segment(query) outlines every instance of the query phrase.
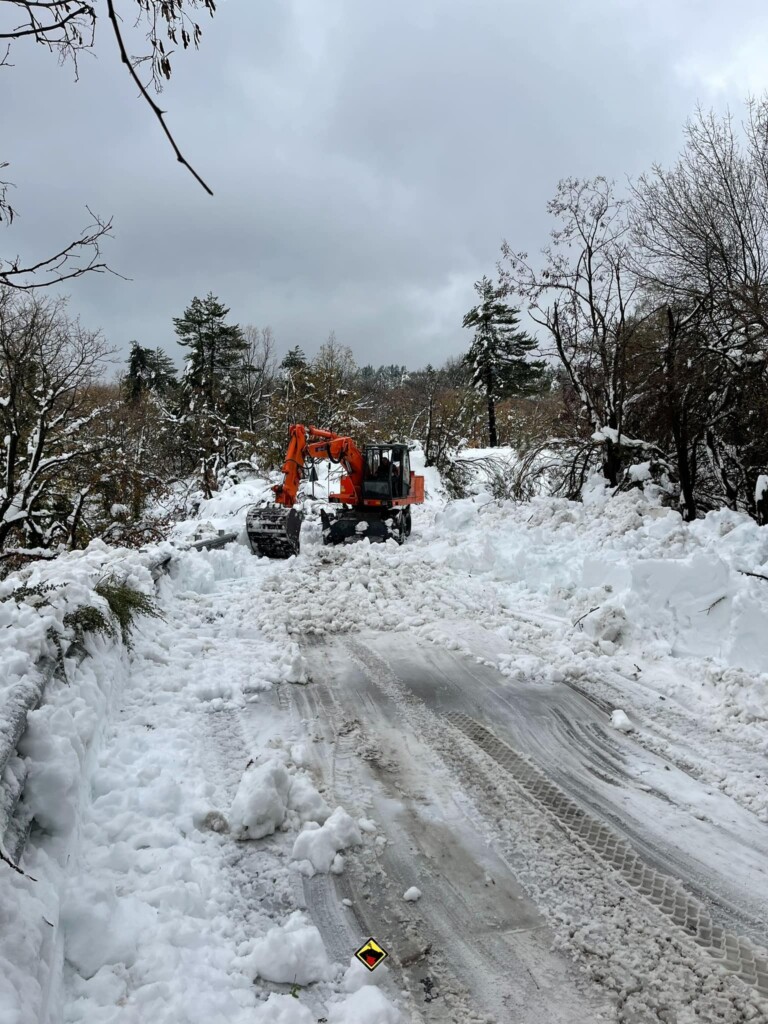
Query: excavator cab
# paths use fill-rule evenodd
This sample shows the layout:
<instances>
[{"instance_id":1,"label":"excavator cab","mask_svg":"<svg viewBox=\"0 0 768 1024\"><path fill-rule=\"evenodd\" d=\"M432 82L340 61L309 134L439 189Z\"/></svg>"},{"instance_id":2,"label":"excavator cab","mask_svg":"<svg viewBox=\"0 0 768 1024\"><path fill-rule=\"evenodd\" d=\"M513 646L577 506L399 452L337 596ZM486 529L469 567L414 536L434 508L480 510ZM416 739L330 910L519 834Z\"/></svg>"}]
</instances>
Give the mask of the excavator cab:
<instances>
[{"instance_id":1,"label":"excavator cab","mask_svg":"<svg viewBox=\"0 0 768 1024\"><path fill-rule=\"evenodd\" d=\"M364 448L363 500L388 503L394 499L402 499L407 497L410 489L410 472L408 448L400 443L389 445L369 445Z\"/></svg>"}]
</instances>

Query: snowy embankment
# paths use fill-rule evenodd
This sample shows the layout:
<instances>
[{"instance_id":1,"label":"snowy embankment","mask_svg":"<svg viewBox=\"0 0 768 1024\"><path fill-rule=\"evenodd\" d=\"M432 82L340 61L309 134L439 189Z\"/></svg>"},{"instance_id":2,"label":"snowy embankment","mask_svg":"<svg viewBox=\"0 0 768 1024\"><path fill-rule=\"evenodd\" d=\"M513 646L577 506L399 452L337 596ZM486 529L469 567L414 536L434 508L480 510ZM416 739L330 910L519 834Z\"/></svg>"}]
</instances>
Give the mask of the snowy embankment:
<instances>
[{"instance_id":1,"label":"snowy embankment","mask_svg":"<svg viewBox=\"0 0 768 1024\"><path fill-rule=\"evenodd\" d=\"M768 533L744 517L722 511L689 526L638 491L611 499L593 488L584 504L541 498L527 505L494 502L485 493L447 504L434 471L427 471L430 501L414 515L414 535L404 547L363 542L331 551L322 547L318 522L305 522L302 555L283 563L253 558L242 542L212 553L177 553L156 594L164 618L139 621L131 654L113 637L92 633L84 640L88 658L66 664L67 682L50 686L20 745L34 830L19 874L0 862L0 1024L211 1021L310 1024L325 1015L330 1024L394 1024L402 1018L386 967L369 976L362 965L332 962L315 925L302 911L301 882L317 873L344 871L345 858L365 850L373 824L356 820L324 798L306 768L306 726L288 722L273 698L281 683L306 683L312 673L297 644L313 635L361 630L407 631L490 662L511 679L565 680L607 703L617 729L634 729L638 739L685 762L768 821L768 798L757 768L767 749L768 646ZM26 584L54 583L48 603L3 601L2 698L29 681L41 655L56 656L49 631L61 631L68 610L98 602L93 583L106 573L126 577L145 594L155 592L148 566L159 552L139 553L92 547L30 570ZM236 485L200 506L197 520L177 525L179 538L199 529L242 529L248 505L266 494L264 481ZM0 594L6 598L19 579L7 580Z\"/></svg>"},{"instance_id":2,"label":"snowy embankment","mask_svg":"<svg viewBox=\"0 0 768 1024\"><path fill-rule=\"evenodd\" d=\"M119 579L144 595L155 592L146 556L93 543L86 552L70 553L51 562L39 563L0 583L0 626L3 632L0 653L0 791L5 803L1 837L23 840L28 822L33 819L34 834L22 863L24 874L13 870L7 861L0 863L0 1021L35 1021L55 997L60 974L60 906L68 864L76 848L82 809L88 802L87 784L106 725L130 670L125 648L114 636L99 632L85 634L79 652L69 647L76 634L71 619L87 607L109 616L108 604L94 589L100 580ZM19 816L18 835L13 835L13 812ZM3 857L10 858L13 851L2 849Z\"/></svg>"}]
</instances>

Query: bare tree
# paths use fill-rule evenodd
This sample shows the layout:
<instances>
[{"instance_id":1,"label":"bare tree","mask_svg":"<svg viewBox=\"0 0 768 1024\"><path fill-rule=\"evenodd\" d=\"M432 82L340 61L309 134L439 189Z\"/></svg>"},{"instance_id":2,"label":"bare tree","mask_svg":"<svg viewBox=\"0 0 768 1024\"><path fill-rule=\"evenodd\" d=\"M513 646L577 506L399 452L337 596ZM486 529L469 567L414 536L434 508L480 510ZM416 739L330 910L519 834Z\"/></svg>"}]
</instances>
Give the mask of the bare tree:
<instances>
[{"instance_id":1,"label":"bare tree","mask_svg":"<svg viewBox=\"0 0 768 1024\"><path fill-rule=\"evenodd\" d=\"M748 103L746 120L739 131L731 115L721 117L699 110L685 128L685 145L680 158L670 171L658 166L638 180L633 190L633 232L636 245L636 271L656 303L667 305L670 324L696 323L695 335L688 335L687 374L689 379L705 366L708 387L700 390L698 417L704 421L699 460L707 462L713 503L723 500L732 508L742 507L754 514L754 495L757 478L765 471L768 452L764 429L750 429L768 385L768 98ZM675 327L673 348L679 348L679 330Z\"/></svg>"},{"instance_id":2,"label":"bare tree","mask_svg":"<svg viewBox=\"0 0 768 1024\"><path fill-rule=\"evenodd\" d=\"M308 404L317 425L340 433L359 430L363 425L360 418L361 408L357 385L358 369L351 349L337 341L335 334L332 330L310 365L306 380Z\"/></svg>"},{"instance_id":3,"label":"bare tree","mask_svg":"<svg viewBox=\"0 0 768 1024\"><path fill-rule=\"evenodd\" d=\"M194 20L197 11L215 14L215 0L133 0L133 27L141 40L138 53L134 54L126 37L124 23L113 0L0 0L0 44L7 48L0 56L0 67L7 66L10 47L30 42L45 46L63 62L71 60L77 77L79 56L93 52L99 16L106 21L115 44L115 52L141 97L157 120L177 159L210 195L212 190L184 156L166 122L165 113L153 97L172 73L171 59L176 46L197 48L201 37L200 25ZM112 221L95 215L89 210L92 221L74 240L59 246L53 255L27 259L18 256L0 259L0 285L26 289L55 284L89 273L108 270L101 257L100 244L110 231ZM0 221L11 222L15 213L8 200L8 181L0 181ZM0 170L8 164L0 163Z\"/></svg>"},{"instance_id":4,"label":"bare tree","mask_svg":"<svg viewBox=\"0 0 768 1024\"><path fill-rule=\"evenodd\" d=\"M600 432L603 442L603 472L611 484L617 485L621 466L621 442L627 398L627 361L634 333L640 321L637 309L638 282L631 263L627 203L615 196L613 185L600 176L588 181L569 179L560 182L555 198L548 205L548 211L561 222L551 233L551 242L543 251L543 264L540 269L530 264L526 253L517 253L504 241L499 269L505 288L526 300L531 318L545 329L581 403L584 419L591 432Z\"/></svg>"},{"instance_id":5,"label":"bare tree","mask_svg":"<svg viewBox=\"0 0 768 1024\"><path fill-rule=\"evenodd\" d=\"M242 333L246 346L243 355L243 394L245 405L245 416L247 429L253 433L265 427L269 417L268 408L277 371L276 349L274 336L271 327L259 328L252 325L247 325L242 328Z\"/></svg>"},{"instance_id":6,"label":"bare tree","mask_svg":"<svg viewBox=\"0 0 768 1024\"><path fill-rule=\"evenodd\" d=\"M0 449L0 552L10 540L38 547L49 546L56 531L70 532L56 522L61 506L58 493L62 481L78 463L92 463L99 444L84 439L88 426L100 412L92 402L91 390L104 370L109 353L101 335L87 331L67 314L64 302L22 295L10 289L0 289L0 427L4 440ZM78 512L68 494L66 516Z\"/></svg>"}]
</instances>

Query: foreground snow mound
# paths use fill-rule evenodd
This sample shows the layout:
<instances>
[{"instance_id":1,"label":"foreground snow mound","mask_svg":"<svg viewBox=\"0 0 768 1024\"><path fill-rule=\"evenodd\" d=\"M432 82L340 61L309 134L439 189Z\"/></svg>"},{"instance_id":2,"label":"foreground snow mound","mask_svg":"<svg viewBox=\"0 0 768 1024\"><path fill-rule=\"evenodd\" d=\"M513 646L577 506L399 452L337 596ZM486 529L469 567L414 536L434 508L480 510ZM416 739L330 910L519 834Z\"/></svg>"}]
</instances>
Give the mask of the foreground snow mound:
<instances>
[{"instance_id":1,"label":"foreground snow mound","mask_svg":"<svg viewBox=\"0 0 768 1024\"><path fill-rule=\"evenodd\" d=\"M272 759L258 766L248 769L242 778L229 814L229 828L234 837L241 840L259 839L272 834L281 827L299 827L303 822L324 823L330 814L330 809L305 772L290 773L288 768L278 760Z\"/></svg>"},{"instance_id":2,"label":"foreground snow mound","mask_svg":"<svg viewBox=\"0 0 768 1024\"><path fill-rule=\"evenodd\" d=\"M403 1018L396 1006L389 1000L379 988L372 986L366 986L347 996L342 1002L332 1004L328 1010L328 1024L402 1024Z\"/></svg>"},{"instance_id":3,"label":"foreground snow mound","mask_svg":"<svg viewBox=\"0 0 768 1024\"><path fill-rule=\"evenodd\" d=\"M118 896L103 883L94 879L80 880L78 891L72 891L64 905L62 915L68 960L84 978L91 978L102 966L123 964L128 968L135 963L139 948L151 934L156 924L157 911L141 900L131 896Z\"/></svg>"},{"instance_id":4,"label":"foreground snow mound","mask_svg":"<svg viewBox=\"0 0 768 1024\"><path fill-rule=\"evenodd\" d=\"M286 816L291 779L286 767L278 761L272 760L247 770L242 778L230 812L230 829L234 837L240 839L258 839L273 833L283 824Z\"/></svg>"},{"instance_id":5,"label":"foreground snow mound","mask_svg":"<svg viewBox=\"0 0 768 1024\"><path fill-rule=\"evenodd\" d=\"M289 797L289 811L294 811L300 823L313 821L322 824L329 818L331 812L326 802L316 789L306 773L300 772L292 776Z\"/></svg>"},{"instance_id":6,"label":"foreground snow mound","mask_svg":"<svg viewBox=\"0 0 768 1024\"><path fill-rule=\"evenodd\" d=\"M330 979L332 971L320 933L302 911L294 911L283 925L272 928L263 936L256 940L249 955L245 957L242 965L251 975L270 982L303 985Z\"/></svg>"},{"instance_id":7,"label":"foreground snow mound","mask_svg":"<svg viewBox=\"0 0 768 1024\"><path fill-rule=\"evenodd\" d=\"M293 844L292 859L300 862L300 870L310 876L318 872L327 873L333 869L338 870L344 865L337 860L338 851L363 843L360 830L354 819L338 806L322 827L313 822L308 822Z\"/></svg>"},{"instance_id":8,"label":"foreground snow mound","mask_svg":"<svg viewBox=\"0 0 768 1024\"><path fill-rule=\"evenodd\" d=\"M289 995L280 995L273 992L265 1003L257 1009L253 1020L255 1024L315 1024L316 1020L315 1016L295 998Z\"/></svg>"},{"instance_id":9,"label":"foreground snow mound","mask_svg":"<svg viewBox=\"0 0 768 1024\"><path fill-rule=\"evenodd\" d=\"M611 715L611 725L619 731L626 732L630 732L634 731L634 727L630 720L624 711L620 709L614 709Z\"/></svg>"}]
</instances>

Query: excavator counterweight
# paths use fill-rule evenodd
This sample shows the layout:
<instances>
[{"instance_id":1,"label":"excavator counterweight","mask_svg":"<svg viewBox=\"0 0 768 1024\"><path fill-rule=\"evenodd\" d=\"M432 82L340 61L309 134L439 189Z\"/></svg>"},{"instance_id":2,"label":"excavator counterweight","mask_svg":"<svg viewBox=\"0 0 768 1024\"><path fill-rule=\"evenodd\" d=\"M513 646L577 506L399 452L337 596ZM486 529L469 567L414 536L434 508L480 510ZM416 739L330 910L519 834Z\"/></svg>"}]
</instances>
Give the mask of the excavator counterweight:
<instances>
[{"instance_id":1,"label":"excavator counterweight","mask_svg":"<svg viewBox=\"0 0 768 1024\"><path fill-rule=\"evenodd\" d=\"M253 506L247 514L246 527L250 545L254 553L273 558L284 558L299 553L303 514L295 507L306 463L326 459L343 467L338 493L329 494L329 501L342 506L333 513L321 512L324 544L349 543L358 540L384 541L391 538L401 544L411 531L411 506L424 501L424 478L411 472L408 447L405 443L367 445L362 453L352 439L322 429L295 424L290 429L289 443L283 468L284 480L273 487L274 501Z\"/></svg>"}]
</instances>

